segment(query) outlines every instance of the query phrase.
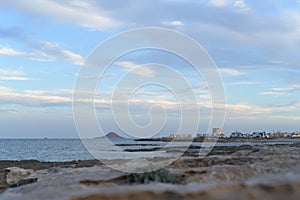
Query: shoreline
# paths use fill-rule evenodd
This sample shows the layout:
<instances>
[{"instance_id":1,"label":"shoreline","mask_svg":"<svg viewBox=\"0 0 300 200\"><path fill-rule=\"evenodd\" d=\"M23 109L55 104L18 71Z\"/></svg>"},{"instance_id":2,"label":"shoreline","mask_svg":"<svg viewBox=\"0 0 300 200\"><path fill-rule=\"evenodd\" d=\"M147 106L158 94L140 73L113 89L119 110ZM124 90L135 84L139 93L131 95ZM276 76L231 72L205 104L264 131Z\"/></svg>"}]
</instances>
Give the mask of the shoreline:
<instances>
[{"instance_id":1,"label":"shoreline","mask_svg":"<svg viewBox=\"0 0 300 200\"><path fill-rule=\"evenodd\" d=\"M0 199L13 199L17 200L26 199L67 199L86 200L103 199L103 198L123 200L130 198L137 199L168 199L170 194L176 199L193 199L201 197L208 199L244 199L248 200L253 199L253 194L258 199L281 199L283 194L288 199L299 199L300 195L300 157L299 153L300 147L300 142L292 144L262 145L222 146L216 147L205 157L197 157L197 152L192 148L184 155L162 170L167 171L167 177L163 177L158 181L148 182L150 176L165 176L166 173L155 172L149 173L136 174L121 172L108 167L97 160L83 160L63 162L45 162L34 160L8 161L8 160L0 161L0 176L2 171L8 167L16 167L27 169L37 178L37 182L6 189L0 189ZM132 166L139 167L144 159L128 160ZM163 159L158 157L147 158L155 163ZM127 162L123 160L110 160L115 164ZM174 177L181 177L180 182L174 181ZM136 176L138 179L131 179Z\"/></svg>"},{"instance_id":2,"label":"shoreline","mask_svg":"<svg viewBox=\"0 0 300 200\"><path fill-rule=\"evenodd\" d=\"M164 137L162 138L146 138L136 139L133 141L148 142L205 142L224 142L222 143L231 142L259 142L276 141L295 140L299 140L300 142L300 138L289 138L291 137L285 138L280 138L276 137L272 138L213 138L209 137L191 138L170 138Z\"/></svg>"},{"instance_id":3,"label":"shoreline","mask_svg":"<svg viewBox=\"0 0 300 200\"><path fill-rule=\"evenodd\" d=\"M17 167L28 169L37 170L42 170L46 169L59 167L64 168L78 168L98 166L103 166L104 164L100 161L96 159L79 160L61 161L46 161L31 159L27 159L29 160L23 159L25 160L0 160L0 171L12 166ZM214 146L211 150L206 157L214 156L216 155L227 156L235 153L239 151L243 151L262 148L265 147L277 148L280 147L300 147L300 141L290 144L269 144L265 143L262 145L246 145L248 144L236 146L235 145L231 146ZM191 145L186 151L183 155L183 157L193 157L197 156L197 151L201 147L196 145ZM124 149L124 151L132 152L136 152L153 151L157 150L155 146L154 148L144 149ZM177 149L181 150L180 146L177 147L169 148L169 151L175 150L176 151ZM108 161L120 161L123 159L112 159ZM156 157L152 158L146 158L149 159L155 159ZM131 144L128 145L131 146Z\"/></svg>"}]
</instances>

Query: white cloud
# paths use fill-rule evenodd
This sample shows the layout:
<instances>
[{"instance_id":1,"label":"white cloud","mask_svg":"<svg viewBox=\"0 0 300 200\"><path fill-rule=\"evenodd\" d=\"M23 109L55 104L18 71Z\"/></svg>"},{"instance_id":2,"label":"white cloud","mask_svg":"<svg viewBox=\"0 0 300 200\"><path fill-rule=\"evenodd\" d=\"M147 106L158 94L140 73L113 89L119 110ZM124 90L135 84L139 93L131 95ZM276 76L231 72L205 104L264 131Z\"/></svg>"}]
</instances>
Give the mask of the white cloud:
<instances>
[{"instance_id":1,"label":"white cloud","mask_svg":"<svg viewBox=\"0 0 300 200\"><path fill-rule=\"evenodd\" d=\"M133 74L140 75L138 76L153 77L155 75L155 71L152 69L148 67L140 65L130 61L118 61L114 63L115 65L116 66L124 70L128 71Z\"/></svg>"},{"instance_id":2,"label":"white cloud","mask_svg":"<svg viewBox=\"0 0 300 200\"><path fill-rule=\"evenodd\" d=\"M210 5L218 7L222 7L227 5L228 0L210 0L209 3Z\"/></svg>"},{"instance_id":3,"label":"white cloud","mask_svg":"<svg viewBox=\"0 0 300 200\"><path fill-rule=\"evenodd\" d=\"M246 81L241 81L237 82L228 83L225 85L255 85L266 84L266 82L260 82Z\"/></svg>"},{"instance_id":4,"label":"white cloud","mask_svg":"<svg viewBox=\"0 0 300 200\"><path fill-rule=\"evenodd\" d=\"M0 81L24 81L31 80L33 79L25 77L13 76L0 76Z\"/></svg>"},{"instance_id":5,"label":"white cloud","mask_svg":"<svg viewBox=\"0 0 300 200\"><path fill-rule=\"evenodd\" d=\"M231 7L237 10L241 11L245 11L250 10L250 7L246 4L244 0L210 0L209 3L210 6L219 7Z\"/></svg>"},{"instance_id":6,"label":"white cloud","mask_svg":"<svg viewBox=\"0 0 300 200\"><path fill-rule=\"evenodd\" d=\"M135 63L130 61L118 61L114 63L115 65L121 68L130 69L138 68L140 66Z\"/></svg>"},{"instance_id":7,"label":"white cloud","mask_svg":"<svg viewBox=\"0 0 300 200\"><path fill-rule=\"evenodd\" d=\"M225 68L220 68L218 69L220 73L224 75L235 76L240 76L246 74L243 72L239 71L235 69Z\"/></svg>"},{"instance_id":8,"label":"white cloud","mask_svg":"<svg viewBox=\"0 0 300 200\"><path fill-rule=\"evenodd\" d=\"M298 99L298 101L294 101L286 104L272 104L267 106L272 110L270 111L274 111L274 114L269 116L273 116L278 115L278 112L288 114L290 116L294 114L295 114L299 117L300 102Z\"/></svg>"},{"instance_id":9,"label":"white cloud","mask_svg":"<svg viewBox=\"0 0 300 200\"><path fill-rule=\"evenodd\" d=\"M32 79L27 77L21 76L25 74L24 73L22 70L14 70L0 69L0 81L21 81L34 80Z\"/></svg>"},{"instance_id":10,"label":"white cloud","mask_svg":"<svg viewBox=\"0 0 300 200\"><path fill-rule=\"evenodd\" d=\"M73 52L69 50L61 48L58 44L49 42L38 42L38 43L34 45L34 51L29 53L15 50L13 48L7 47L0 47L0 55L12 56L21 57L32 60L47 62L62 61L76 65L80 65L84 62L84 58L80 55Z\"/></svg>"},{"instance_id":11,"label":"white cloud","mask_svg":"<svg viewBox=\"0 0 300 200\"><path fill-rule=\"evenodd\" d=\"M4 87L0 86L0 92L4 92L11 91L11 89L7 87Z\"/></svg>"},{"instance_id":12,"label":"white cloud","mask_svg":"<svg viewBox=\"0 0 300 200\"><path fill-rule=\"evenodd\" d=\"M184 26L184 23L180 21L166 21L162 23L164 24L164 25L177 27Z\"/></svg>"},{"instance_id":13,"label":"white cloud","mask_svg":"<svg viewBox=\"0 0 300 200\"><path fill-rule=\"evenodd\" d=\"M267 91L263 92L258 93L261 95L283 95L283 93L281 92Z\"/></svg>"},{"instance_id":14,"label":"white cloud","mask_svg":"<svg viewBox=\"0 0 300 200\"><path fill-rule=\"evenodd\" d=\"M289 95L294 92L299 91L300 91L300 85L291 85L290 87L282 88L273 88L269 91L261 92L258 94L263 95Z\"/></svg>"},{"instance_id":15,"label":"white cloud","mask_svg":"<svg viewBox=\"0 0 300 200\"><path fill-rule=\"evenodd\" d=\"M211 100L211 95L207 94L201 94L203 95L199 95L200 99L209 100Z\"/></svg>"},{"instance_id":16,"label":"white cloud","mask_svg":"<svg viewBox=\"0 0 300 200\"><path fill-rule=\"evenodd\" d=\"M4 87L0 88L0 102L4 103L25 105L26 106L34 106L53 105L60 105L66 103L71 103L72 98L63 96L53 95L47 94L47 91L34 93L29 90L23 91L17 91L10 88L7 88Z\"/></svg>"},{"instance_id":17,"label":"white cloud","mask_svg":"<svg viewBox=\"0 0 300 200\"><path fill-rule=\"evenodd\" d=\"M274 115L269 117L272 119L276 119L287 120L300 121L300 116L286 116L278 115Z\"/></svg>"},{"instance_id":18,"label":"white cloud","mask_svg":"<svg viewBox=\"0 0 300 200\"><path fill-rule=\"evenodd\" d=\"M112 78L118 76L115 74L105 74L101 76L95 75L82 75L76 74L76 77L83 79L97 79L108 78Z\"/></svg>"},{"instance_id":19,"label":"white cloud","mask_svg":"<svg viewBox=\"0 0 300 200\"><path fill-rule=\"evenodd\" d=\"M32 58L34 55L31 53L24 52L18 51L15 50L9 47L0 47L0 55L11 56L23 57L27 57Z\"/></svg>"},{"instance_id":20,"label":"white cloud","mask_svg":"<svg viewBox=\"0 0 300 200\"><path fill-rule=\"evenodd\" d=\"M60 60L77 65L79 65L83 64L84 60L84 58L80 55L73 52L72 51L61 48L57 43L45 42L40 42L40 46L37 47L37 57L40 56L47 58L50 61L58 61Z\"/></svg>"},{"instance_id":21,"label":"white cloud","mask_svg":"<svg viewBox=\"0 0 300 200\"><path fill-rule=\"evenodd\" d=\"M258 117L258 115L264 116L270 112L271 110L270 108L266 107L259 106L248 104L242 104L236 103L238 104L226 104L226 111L228 115L228 116L233 117L240 118L238 117L243 117L247 118L247 117L251 118L251 116L255 116Z\"/></svg>"},{"instance_id":22,"label":"white cloud","mask_svg":"<svg viewBox=\"0 0 300 200\"><path fill-rule=\"evenodd\" d=\"M5 75L24 75L23 71L19 70L14 70L0 69L0 74Z\"/></svg>"},{"instance_id":23,"label":"white cloud","mask_svg":"<svg viewBox=\"0 0 300 200\"><path fill-rule=\"evenodd\" d=\"M93 2L89 1L78 0L74 1L60 1L44 0L26 1L18 0L16 1L5 2L6 5L11 7L20 9L26 13L35 14L45 16L56 20L57 23L70 23L79 25L85 27L95 29L108 29L115 28L118 26L117 22L112 19L108 16L106 11L93 4Z\"/></svg>"},{"instance_id":24,"label":"white cloud","mask_svg":"<svg viewBox=\"0 0 300 200\"><path fill-rule=\"evenodd\" d=\"M171 100L170 95L166 96L160 93L155 93L157 97L150 94L151 98L146 98L142 95L133 99L115 99L113 103L122 104L134 104L136 113L143 113L147 112L149 107L156 105L173 112L177 113L183 108L188 112L194 113L196 107L198 106L203 116L210 117L210 109L226 109L227 119L250 120L256 120L270 118L268 119L276 118L281 119L290 118L286 114L299 108L300 102L295 102L284 105L276 105L260 106L241 103L220 105L222 104L213 104L209 101L199 101L197 105L188 101L180 102ZM19 91L4 87L0 87L0 103L15 104L25 106L43 107L48 106L61 106L70 107L72 100L72 90L63 89L50 91L46 90L29 90ZM92 102L96 104L97 109L110 109L110 107L112 102L108 95L101 93L101 98L97 92L95 99L77 99L78 102L83 103L90 103ZM273 114L274 108L276 106L276 112L280 112L280 114ZM205 99L204 100L210 96L200 96Z\"/></svg>"},{"instance_id":25,"label":"white cloud","mask_svg":"<svg viewBox=\"0 0 300 200\"><path fill-rule=\"evenodd\" d=\"M245 0L235 0L234 5L233 3L234 8L236 8L240 10L245 11L249 10L251 8L243 1Z\"/></svg>"}]
</instances>

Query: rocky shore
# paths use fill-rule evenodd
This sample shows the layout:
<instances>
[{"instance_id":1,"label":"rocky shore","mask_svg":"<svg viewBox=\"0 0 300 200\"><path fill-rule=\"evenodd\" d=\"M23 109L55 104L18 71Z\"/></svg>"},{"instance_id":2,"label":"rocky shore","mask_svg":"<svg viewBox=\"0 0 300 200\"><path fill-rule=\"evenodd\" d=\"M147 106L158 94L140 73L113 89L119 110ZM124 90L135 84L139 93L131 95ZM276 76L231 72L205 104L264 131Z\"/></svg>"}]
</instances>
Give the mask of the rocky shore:
<instances>
[{"instance_id":1,"label":"rocky shore","mask_svg":"<svg viewBox=\"0 0 300 200\"><path fill-rule=\"evenodd\" d=\"M64 199L85 200L108 199L192 199L282 199L300 199L300 143L280 145L269 145L217 146L205 157L197 157L196 147L192 147L179 159L166 168L155 172L139 174L132 174L121 172L108 168L97 160L64 162L41 162L33 160L23 161L0 161L0 187L2 191L0 198L4 200L15 199ZM134 164L138 167L142 160L137 159ZM127 161L121 160L114 160L115 163ZM152 158L153 162L160 158Z\"/></svg>"}]
</instances>

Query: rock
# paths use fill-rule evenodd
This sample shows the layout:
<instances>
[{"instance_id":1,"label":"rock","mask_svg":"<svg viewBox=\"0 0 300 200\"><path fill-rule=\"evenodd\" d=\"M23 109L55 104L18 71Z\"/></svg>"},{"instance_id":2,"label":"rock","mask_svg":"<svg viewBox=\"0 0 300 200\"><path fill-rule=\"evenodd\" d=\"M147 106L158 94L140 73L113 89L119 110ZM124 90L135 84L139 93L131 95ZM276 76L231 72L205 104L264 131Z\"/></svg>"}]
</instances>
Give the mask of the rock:
<instances>
[{"instance_id":1,"label":"rock","mask_svg":"<svg viewBox=\"0 0 300 200\"><path fill-rule=\"evenodd\" d=\"M227 146L215 148L212 155L205 157L181 157L166 168L171 174L182 175L183 181L176 184L172 181L149 181L152 177L151 173L131 177L133 181L128 182L128 173L116 171L109 168L102 164L96 164L100 161L80 161L64 163L35 162L19 161L19 164L10 162L2 162L2 170L9 166L14 166L33 169L39 180L38 184L30 184L25 186L9 189L2 193L0 188L0 200L8 200L12 199L17 200L29 199L34 200L73 199L77 200L116 199L124 200L133 199L170 199L174 200L181 199L222 199L226 200L245 199L263 199L270 200L292 199L300 200L300 163L299 146L291 145L269 145L265 144L251 147L247 146L235 147L229 147ZM154 157L152 158L142 158L134 160L110 160L111 166L127 163L129 167L141 167L146 160L157 164L167 160L167 158ZM1 170L1 161L0 164L0 183L6 183L6 178L10 171ZM224 155L218 153L224 150ZM31 173L29 177L35 176ZM165 176L169 179L173 177ZM69 165L72 163L76 165Z\"/></svg>"},{"instance_id":2,"label":"rock","mask_svg":"<svg viewBox=\"0 0 300 200\"><path fill-rule=\"evenodd\" d=\"M4 170L1 170L0 173L0 190L2 188L6 188L8 186L6 180L6 176L8 172Z\"/></svg>"},{"instance_id":3,"label":"rock","mask_svg":"<svg viewBox=\"0 0 300 200\"><path fill-rule=\"evenodd\" d=\"M196 173L190 175L188 174L185 176L188 177L184 181L184 183L199 182L204 183L208 183L226 181L232 182L237 181L242 181L247 179L255 175L255 173L250 167L246 166L242 166L236 165L237 166L231 165L224 165L220 166L216 165L218 166L213 166L206 169L205 173L202 172L204 171L197 172L199 173L195 172Z\"/></svg>"},{"instance_id":4,"label":"rock","mask_svg":"<svg viewBox=\"0 0 300 200\"><path fill-rule=\"evenodd\" d=\"M183 180L183 176L177 174L171 173L167 170L162 169L153 172L137 173L132 173L127 175L123 175L119 177L108 180L88 180L90 179L80 181L81 184L90 185L97 185L105 183L112 183L121 185L122 184L148 184L158 182L163 183L180 184Z\"/></svg>"},{"instance_id":5,"label":"rock","mask_svg":"<svg viewBox=\"0 0 300 200\"><path fill-rule=\"evenodd\" d=\"M201 199L216 200L214 199L223 200L237 200L241 199L248 200L256 199L273 200L280 200L285 199L298 200L300 196L299 190L300 188L300 184L298 183L267 184L249 185L241 183L232 184L209 187L204 189L193 190L191 191L180 191L179 188L171 190L148 190L146 189L138 191L132 191L107 194L103 193L99 193L93 194L77 197L72 198L72 200L116 200L114 199L123 200L141 200L139 199L148 200L156 199L165 200L188 200ZM193 187L191 184L189 187Z\"/></svg>"},{"instance_id":6,"label":"rock","mask_svg":"<svg viewBox=\"0 0 300 200\"><path fill-rule=\"evenodd\" d=\"M34 173L33 170L24 169L16 167L10 167L5 170L6 172L5 179L6 177L6 183L7 187L15 187L26 184L33 183L37 181L37 178Z\"/></svg>"}]
</instances>

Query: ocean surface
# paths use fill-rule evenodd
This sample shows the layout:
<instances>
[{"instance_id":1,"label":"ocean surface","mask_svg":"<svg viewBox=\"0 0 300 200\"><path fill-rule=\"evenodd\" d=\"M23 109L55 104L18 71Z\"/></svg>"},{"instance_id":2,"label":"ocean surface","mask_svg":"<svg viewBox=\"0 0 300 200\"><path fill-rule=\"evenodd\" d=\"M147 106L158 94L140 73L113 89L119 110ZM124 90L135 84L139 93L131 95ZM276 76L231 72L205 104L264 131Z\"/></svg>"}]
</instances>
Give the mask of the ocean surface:
<instances>
[{"instance_id":1,"label":"ocean surface","mask_svg":"<svg viewBox=\"0 0 300 200\"><path fill-rule=\"evenodd\" d=\"M0 160L29 160L31 159L43 161L61 161L84 160L95 159L95 157L89 153L80 139L0 139ZM113 143L118 145L117 147L121 149L139 150L140 149L150 149L165 146L167 142L139 142L132 140L112 139ZM248 142L233 142L217 143L216 146L229 146L252 145L277 144L291 144L296 142L300 142L300 139L276 139L276 140ZM100 140L90 140L90 144L97 143L97 149L105 159L115 159L122 158L119 153L112 154L113 149L103 148L106 145ZM129 152L127 153L134 156L132 157L152 157L152 152L142 152ZM185 146L189 143L183 142L175 142L175 146ZM167 152L162 151L158 153L161 156L169 156ZM193 143L192 145L201 147L202 143Z\"/></svg>"}]
</instances>

